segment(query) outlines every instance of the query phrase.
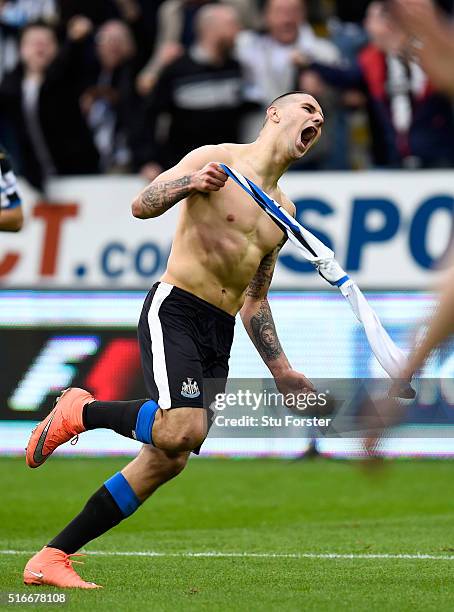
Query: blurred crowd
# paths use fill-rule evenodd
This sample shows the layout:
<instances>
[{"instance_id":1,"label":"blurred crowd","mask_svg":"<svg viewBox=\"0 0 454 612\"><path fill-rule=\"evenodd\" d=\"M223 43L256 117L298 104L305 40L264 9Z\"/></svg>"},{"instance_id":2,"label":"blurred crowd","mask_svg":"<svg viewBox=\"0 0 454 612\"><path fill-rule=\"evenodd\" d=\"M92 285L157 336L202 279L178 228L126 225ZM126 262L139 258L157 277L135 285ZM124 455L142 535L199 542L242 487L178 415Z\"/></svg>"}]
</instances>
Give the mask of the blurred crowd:
<instances>
[{"instance_id":1,"label":"blurred crowd","mask_svg":"<svg viewBox=\"0 0 454 612\"><path fill-rule=\"evenodd\" d=\"M209 143L249 141L255 137L263 121L263 111L272 99L289 90L303 90L317 97L324 109L326 120L322 141L297 165L297 169L430 168L454 166L454 118L452 101L431 82L412 53L409 36L393 16L389 0L217 0L0 0L0 141L8 147L20 173L35 187L44 191L47 178L57 175L139 172L151 180L193 148ZM439 0L440 10L452 15L452 0Z\"/></svg>"}]
</instances>

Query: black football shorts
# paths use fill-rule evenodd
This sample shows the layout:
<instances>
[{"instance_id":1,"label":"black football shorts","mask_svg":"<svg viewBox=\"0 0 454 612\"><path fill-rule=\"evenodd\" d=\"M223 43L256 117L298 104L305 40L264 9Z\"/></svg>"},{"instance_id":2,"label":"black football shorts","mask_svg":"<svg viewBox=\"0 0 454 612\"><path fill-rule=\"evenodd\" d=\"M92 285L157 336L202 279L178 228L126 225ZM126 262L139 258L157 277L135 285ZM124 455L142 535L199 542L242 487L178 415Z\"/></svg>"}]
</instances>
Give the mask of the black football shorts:
<instances>
[{"instance_id":1,"label":"black football shorts","mask_svg":"<svg viewBox=\"0 0 454 612\"><path fill-rule=\"evenodd\" d=\"M158 282L152 287L145 300L139 322L138 333L145 384L150 398L156 401L162 410L183 407L206 408L212 418L212 412L209 408L217 393L223 393L228 375L228 365L234 332L235 317L194 295L168 283Z\"/></svg>"}]
</instances>

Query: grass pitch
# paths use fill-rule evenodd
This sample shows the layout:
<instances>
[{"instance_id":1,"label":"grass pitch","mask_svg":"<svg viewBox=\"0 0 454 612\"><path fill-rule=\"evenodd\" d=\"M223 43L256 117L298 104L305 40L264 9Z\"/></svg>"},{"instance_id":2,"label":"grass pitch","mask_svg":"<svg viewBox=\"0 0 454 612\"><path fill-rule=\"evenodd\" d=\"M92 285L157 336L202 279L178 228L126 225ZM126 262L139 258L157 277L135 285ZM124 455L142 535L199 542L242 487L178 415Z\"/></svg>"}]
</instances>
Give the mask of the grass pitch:
<instances>
[{"instance_id":1,"label":"grass pitch","mask_svg":"<svg viewBox=\"0 0 454 612\"><path fill-rule=\"evenodd\" d=\"M180 476L157 492L137 513L87 548L88 555L83 566L76 566L82 576L105 586L101 591L67 591L69 600L64 610L266 610L346 610L441 611L454 609L454 463L449 461L398 461L389 466L383 475L372 480L362 475L355 464L324 460L307 461L194 459ZM5 555L5 551L36 551L79 511L87 498L108 477L123 466L125 459L52 459L39 470L27 470L23 459L0 459L1 486L0 523L0 592L58 592L58 588L25 588L20 577L29 552ZM164 556L106 556L100 552L159 553ZM48 606L27 605L20 609L44 609ZM410 558L420 552L431 558ZM190 556L214 552L217 556ZM332 552L332 559L322 556Z\"/></svg>"}]
</instances>

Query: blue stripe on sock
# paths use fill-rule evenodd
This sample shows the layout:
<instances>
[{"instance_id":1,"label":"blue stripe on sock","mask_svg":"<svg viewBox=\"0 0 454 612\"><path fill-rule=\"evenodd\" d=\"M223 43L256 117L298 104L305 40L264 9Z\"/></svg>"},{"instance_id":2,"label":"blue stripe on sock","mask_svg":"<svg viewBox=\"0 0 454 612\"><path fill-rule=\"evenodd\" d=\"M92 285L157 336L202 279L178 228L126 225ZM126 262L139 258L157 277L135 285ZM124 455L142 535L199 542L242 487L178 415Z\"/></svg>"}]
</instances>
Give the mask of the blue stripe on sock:
<instances>
[{"instance_id":1,"label":"blue stripe on sock","mask_svg":"<svg viewBox=\"0 0 454 612\"><path fill-rule=\"evenodd\" d=\"M104 483L104 485L110 493L125 517L131 515L139 507L140 502L135 493L122 473L118 472Z\"/></svg>"},{"instance_id":2,"label":"blue stripe on sock","mask_svg":"<svg viewBox=\"0 0 454 612\"><path fill-rule=\"evenodd\" d=\"M135 431L137 440L146 443L153 444L152 437L152 428L154 423L156 411L158 410L159 406L154 400L149 400L141 406L137 418Z\"/></svg>"}]
</instances>

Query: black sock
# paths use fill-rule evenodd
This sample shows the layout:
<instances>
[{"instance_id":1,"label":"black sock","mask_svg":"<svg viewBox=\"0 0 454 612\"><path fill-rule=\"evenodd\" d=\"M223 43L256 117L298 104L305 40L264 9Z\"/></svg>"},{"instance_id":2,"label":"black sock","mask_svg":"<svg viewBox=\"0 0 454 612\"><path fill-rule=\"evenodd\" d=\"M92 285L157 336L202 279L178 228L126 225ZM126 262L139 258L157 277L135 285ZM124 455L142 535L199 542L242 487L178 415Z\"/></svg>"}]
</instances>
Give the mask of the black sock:
<instances>
[{"instance_id":1,"label":"black sock","mask_svg":"<svg viewBox=\"0 0 454 612\"><path fill-rule=\"evenodd\" d=\"M63 551L68 554L74 553L90 541L98 537L118 524L125 516L105 486L103 485L88 501L82 511L53 539L46 545Z\"/></svg>"},{"instance_id":2,"label":"black sock","mask_svg":"<svg viewBox=\"0 0 454 612\"><path fill-rule=\"evenodd\" d=\"M95 401L85 405L83 409L83 423L87 430L99 428L104 428L111 429L124 436L130 438L135 439L135 432L138 415L140 408L149 400L145 399L140 400L107 402Z\"/></svg>"}]
</instances>

